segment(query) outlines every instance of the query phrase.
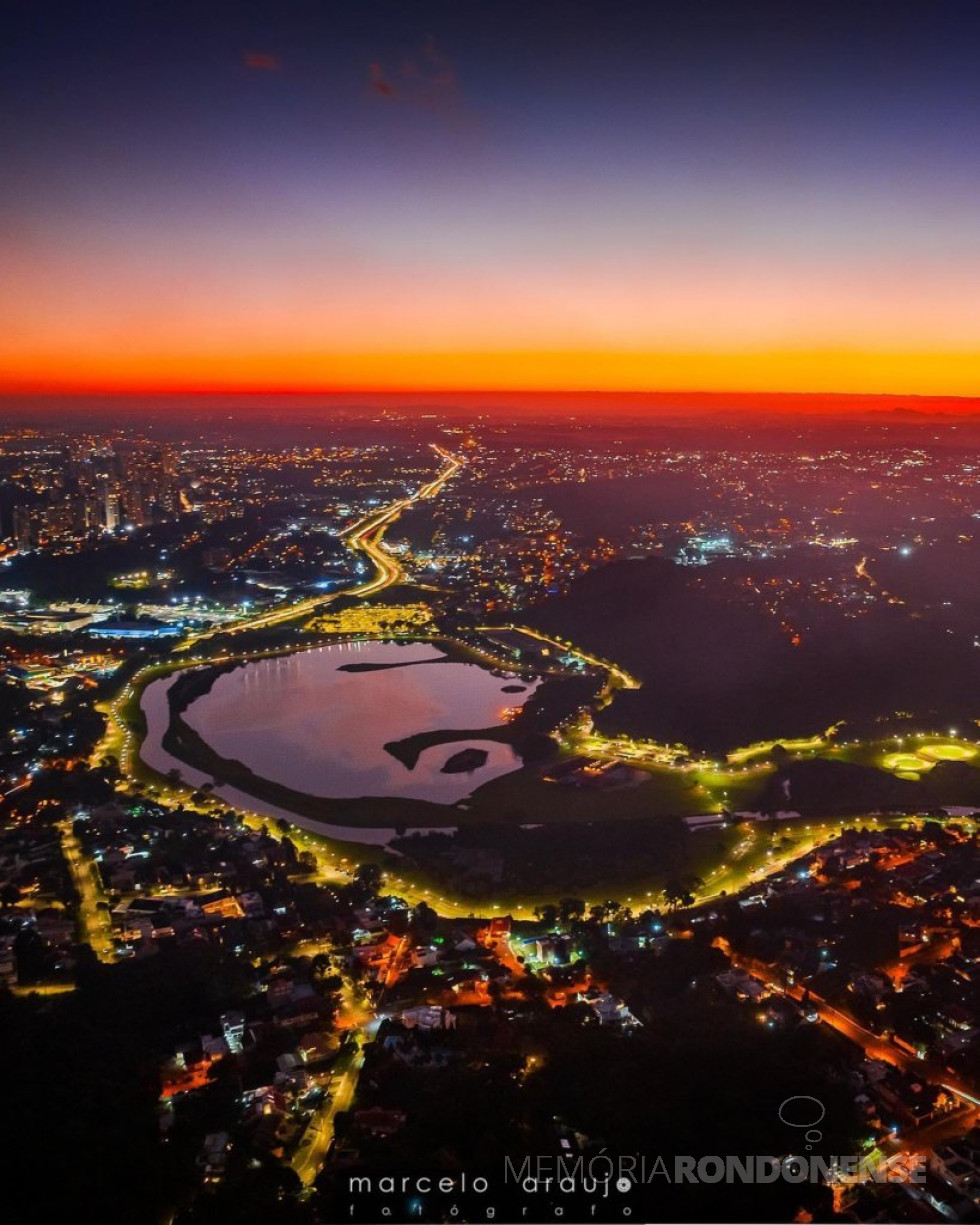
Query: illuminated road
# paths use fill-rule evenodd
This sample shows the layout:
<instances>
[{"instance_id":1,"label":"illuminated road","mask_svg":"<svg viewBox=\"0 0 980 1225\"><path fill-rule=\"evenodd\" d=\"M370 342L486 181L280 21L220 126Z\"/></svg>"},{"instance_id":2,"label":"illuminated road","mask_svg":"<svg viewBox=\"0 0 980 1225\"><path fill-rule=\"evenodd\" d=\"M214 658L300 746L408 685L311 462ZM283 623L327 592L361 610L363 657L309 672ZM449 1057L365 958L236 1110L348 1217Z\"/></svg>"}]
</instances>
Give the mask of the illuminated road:
<instances>
[{"instance_id":1,"label":"illuminated road","mask_svg":"<svg viewBox=\"0 0 980 1225\"><path fill-rule=\"evenodd\" d=\"M855 567L855 575L866 580L872 588L878 586L877 582L870 574L867 569L868 556L863 556L860 561Z\"/></svg>"},{"instance_id":2,"label":"illuminated road","mask_svg":"<svg viewBox=\"0 0 980 1225\"><path fill-rule=\"evenodd\" d=\"M501 626L478 626L476 631L491 633L506 630L519 633L536 640L567 655L576 657L588 664L606 671L610 680L627 689L639 689L642 683L619 666L590 654L568 642L551 637L533 628L511 625Z\"/></svg>"},{"instance_id":3,"label":"illuminated road","mask_svg":"<svg viewBox=\"0 0 980 1225\"><path fill-rule=\"evenodd\" d=\"M342 594L364 597L369 596L399 581L404 575L403 566L382 546L382 538L387 527L404 511L420 500L430 500L437 495L445 483L459 472L465 462L436 444L431 444L445 465L438 475L411 496L400 500L359 522L345 534L348 547L367 556L375 568L375 575L368 581ZM318 601L321 605L336 596L327 596Z\"/></svg>"},{"instance_id":4,"label":"illuminated road","mask_svg":"<svg viewBox=\"0 0 980 1225\"><path fill-rule=\"evenodd\" d=\"M349 1110L353 1102L361 1069L364 1062L364 1056L359 1046L352 1046L350 1050L338 1057L333 1066L330 1096L314 1113L291 1160L292 1167L305 1187L310 1187L324 1161L333 1139L336 1116L338 1112Z\"/></svg>"},{"instance_id":5,"label":"illuminated road","mask_svg":"<svg viewBox=\"0 0 980 1225\"><path fill-rule=\"evenodd\" d=\"M430 444L444 464L438 474L415 493L397 501L367 517L345 533L347 545L352 551L364 554L374 566L375 572L368 580L354 587L274 608L238 622L231 626L223 625L189 636L174 652L184 652L217 635L230 635L280 625L315 613L341 596L369 597L399 581L405 575L400 563L382 548L382 538L387 528L406 510L420 500L429 500L437 495L446 482L458 474L465 464L464 460L453 455L437 444Z\"/></svg>"},{"instance_id":6,"label":"illuminated road","mask_svg":"<svg viewBox=\"0 0 980 1225\"><path fill-rule=\"evenodd\" d=\"M356 983L345 977L341 993L341 1009L337 1019L337 1027L348 1035L348 1047L338 1055L331 1068L329 1076L329 1094L314 1112L289 1163L305 1187L310 1187L323 1164L334 1138L336 1115L350 1109L354 1101L359 1078L365 1059L364 1046L374 1038L379 1022L374 1010ZM296 945L293 952L306 956L312 955L310 946ZM329 942L320 942L316 947L324 952L331 948Z\"/></svg>"},{"instance_id":7,"label":"illuminated road","mask_svg":"<svg viewBox=\"0 0 980 1225\"><path fill-rule=\"evenodd\" d=\"M799 984L783 987L773 982L774 969L754 960L734 956L726 946L727 942L715 942L728 954L732 964L780 994L799 1002L805 995L820 1019L862 1049L867 1057L886 1062L918 1078L945 1089L964 1103L973 1106L980 1106L976 1086L952 1077L946 1068L921 1059L868 1029L847 1013L826 1001L810 988Z\"/></svg>"},{"instance_id":8,"label":"illuminated road","mask_svg":"<svg viewBox=\"0 0 980 1225\"><path fill-rule=\"evenodd\" d=\"M112 940L112 926L108 910L99 909L98 903L107 901L98 885L94 863L85 856L69 822L65 822L59 825L63 853L73 878L79 897L79 915L84 940L89 944L100 961L115 962L115 947Z\"/></svg>"}]
</instances>

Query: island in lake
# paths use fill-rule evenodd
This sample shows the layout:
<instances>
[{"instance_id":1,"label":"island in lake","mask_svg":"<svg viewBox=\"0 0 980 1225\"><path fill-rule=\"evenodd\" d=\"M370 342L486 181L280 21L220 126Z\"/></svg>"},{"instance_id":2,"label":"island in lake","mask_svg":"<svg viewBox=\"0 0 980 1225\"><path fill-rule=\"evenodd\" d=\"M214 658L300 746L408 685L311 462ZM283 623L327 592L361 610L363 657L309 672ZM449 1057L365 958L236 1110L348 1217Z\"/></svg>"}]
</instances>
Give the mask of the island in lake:
<instances>
[{"instance_id":1,"label":"island in lake","mask_svg":"<svg viewBox=\"0 0 980 1225\"><path fill-rule=\"evenodd\" d=\"M449 757L441 768L441 774L469 773L483 767L488 759L488 751L470 747L461 750Z\"/></svg>"}]
</instances>

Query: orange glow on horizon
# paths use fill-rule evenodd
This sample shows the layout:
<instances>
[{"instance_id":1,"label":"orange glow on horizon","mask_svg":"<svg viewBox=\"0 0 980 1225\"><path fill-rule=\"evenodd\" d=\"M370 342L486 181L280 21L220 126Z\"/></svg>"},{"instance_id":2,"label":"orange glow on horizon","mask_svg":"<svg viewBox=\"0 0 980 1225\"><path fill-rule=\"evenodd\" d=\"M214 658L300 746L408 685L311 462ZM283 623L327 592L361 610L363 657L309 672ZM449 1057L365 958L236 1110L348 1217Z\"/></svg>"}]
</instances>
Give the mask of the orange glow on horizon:
<instances>
[{"instance_id":1,"label":"orange glow on horizon","mask_svg":"<svg viewBox=\"0 0 980 1225\"><path fill-rule=\"evenodd\" d=\"M685 352L512 350L443 352L247 353L162 355L130 353L112 357L42 353L7 365L0 379L0 393L119 393L406 394L411 395L552 393L741 395L894 396L967 399L960 411L975 412L980 385L980 354L965 352L863 352L842 350L808 351Z\"/></svg>"}]
</instances>

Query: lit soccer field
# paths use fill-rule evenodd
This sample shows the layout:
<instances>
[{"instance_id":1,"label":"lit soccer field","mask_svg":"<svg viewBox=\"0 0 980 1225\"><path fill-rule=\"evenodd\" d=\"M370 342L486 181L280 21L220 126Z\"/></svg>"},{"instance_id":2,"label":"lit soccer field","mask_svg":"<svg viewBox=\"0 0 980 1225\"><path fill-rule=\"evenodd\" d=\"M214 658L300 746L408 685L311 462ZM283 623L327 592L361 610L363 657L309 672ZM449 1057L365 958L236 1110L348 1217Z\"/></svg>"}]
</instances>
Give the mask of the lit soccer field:
<instances>
[{"instance_id":1,"label":"lit soccer field","mask_svg":"<svg viewBox=\"0 0 980 1225\"><path fill-rule=\"evenodd\" d=\"M886 755L883 760L884 767L892 771L917 773L931 769L936 763L916 754L898 752Z\"/></svg>"},{"instance_id":2,"label":"lit soccer field","mask_svg":"<svg viewBox=\"0 0 980 1225\"><path fill-rule=\"evenodd\" d=\"M920 756L933 761L963 761L971 759L977 755L977 750L967 745L956 743L940 743L924 746L918 750Z\"/></svg>"}]
</instances>

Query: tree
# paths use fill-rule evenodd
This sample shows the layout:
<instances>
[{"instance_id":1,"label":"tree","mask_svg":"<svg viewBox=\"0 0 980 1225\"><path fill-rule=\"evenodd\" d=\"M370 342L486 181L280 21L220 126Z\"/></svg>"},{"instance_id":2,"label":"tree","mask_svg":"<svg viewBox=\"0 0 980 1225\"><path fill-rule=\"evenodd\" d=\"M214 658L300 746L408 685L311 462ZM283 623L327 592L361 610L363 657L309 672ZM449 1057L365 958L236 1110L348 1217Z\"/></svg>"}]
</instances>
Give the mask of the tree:
<instances>
[{"instance_id":1,"label":"tree","mask_svg":"<svg viewBox=\"0 0 980 1225\"><path fill-rule=\"evenodd\" d=\"M610 921L618 928L624 928L631 924L633 920L633 912L630 906L616 903L610 917Z\"/></svg>"},{"instance_id":2,"label":"tree","mask_svg":"<svg viewBox=\"0 0 980 1225\"><path fill-rule=\"evenodd\" d=\"M547 985L545 981L533 973L529 972L514 981L514 986L524 997L529 1002L544 1000L547 990Z\"/></svg>"},{"instance_id":3,"label":"tree","mask_svg":"<svg viewBox=\"0 0 980 1225\"><path fill-rule=\"evenodd\" d=\"M683 878L673 877L668 879L662 891L664 897L670 910L676 910L678 906L692 906L695 900L693 891L703 886L703 881L697 876L691 875Z\"/></svg>"},{"instance_id":4,"label":"tree","mask_svg":"<svg viewBox=\"0 0 980 1225\"><path fill-rule=\"evenodd\" d=\"M562 899L559 903L558 910L559 918L563 926L569 926L573 923L581 920L585 916L586 906L583 900L571 897Z\"/></svg>"},{"instance_id":5,"label":"tree","mask_svg":"<svg viewBox=\"0 0 980 1225\"><path fill-rule=\"evenodd\" d=\"M382 887L384 879L382 871L376 863L366 862L357 866L354 871L353 880L358 889L365 897L376 896Z\"/></svg>"},{"instance_id":6,"label":"tree","mask_svg":"<svg viewBox=\"0 0 980 1225\"><path fill-rule=\"evenodd\" d=\"M438 921L438 913L424 901L420 901L415 909L412 924L413 931L421 938L428 939L435 931Z\"/></svg>"}]
</instances>

